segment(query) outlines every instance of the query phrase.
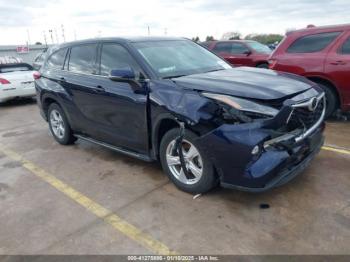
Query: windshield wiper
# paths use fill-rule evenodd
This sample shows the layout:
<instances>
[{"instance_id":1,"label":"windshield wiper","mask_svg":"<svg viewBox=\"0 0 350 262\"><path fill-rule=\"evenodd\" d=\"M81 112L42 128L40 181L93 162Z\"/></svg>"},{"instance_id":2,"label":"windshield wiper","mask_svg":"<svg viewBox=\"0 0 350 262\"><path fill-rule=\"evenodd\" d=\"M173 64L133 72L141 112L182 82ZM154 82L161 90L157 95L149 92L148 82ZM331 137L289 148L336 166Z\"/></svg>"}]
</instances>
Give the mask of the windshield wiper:
<instances>
[{"instance_id":1,"label":"windshield wiper","mask_svg":"<svg viewBox=\"0 0 350 262\"><path fill-rule=\"evenodd\" d=\"M167 79L176 78L186 76L188 75L176 75L174 76L168 76L161 78L163 79Z\"/></svg>"},{"instance_id":2,"label":"windshield wiper","mask_svg":"<svg viewBox=\"0 0 350 262\"><path fill-rule=\"evenodd\" d=\"M208 71L206 71L206 73L218 71L225 70L224 68L219 68L221 69L216 69Z\"/></svg>"}]
</instances>

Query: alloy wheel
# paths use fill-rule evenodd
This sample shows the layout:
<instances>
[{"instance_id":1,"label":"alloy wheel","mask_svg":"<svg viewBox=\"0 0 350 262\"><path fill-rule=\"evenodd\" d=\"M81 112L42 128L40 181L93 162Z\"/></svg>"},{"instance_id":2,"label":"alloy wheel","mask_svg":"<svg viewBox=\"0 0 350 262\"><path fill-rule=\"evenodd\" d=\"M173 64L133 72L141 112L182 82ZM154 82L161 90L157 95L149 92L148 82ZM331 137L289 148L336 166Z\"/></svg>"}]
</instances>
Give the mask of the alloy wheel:
<instances>
[{"instance_id":1,"label":"alloy wheel","mask_svg":"<svg viewBox=\"0 0 350 262\"><path fill-rule=\"evenodd\" d=\"M56 110L52 110L50 114L50 121L52 130L55 136L60 139L63 139L65 135L65 125L62 117L60 113Z\"/></svg>"},{"instance_id":2,"label":"alloy wheel","mask_svg":"<svg viewBox=\"0 0 350 262\"><path fill-rule=\"evenodd\" d=\"M201 178L203 174L203 161L201 156L197 148L190 142L184 139L181 146L183 152L184 160L187 171L187 176L185 173L181 165L180 158L177 150L173 150L176 143L176 140L171 141L167 147L166 152L166 160L170 171L174 177L182 183L190 185L197 183Z\"/></svg>"}]
</instances>

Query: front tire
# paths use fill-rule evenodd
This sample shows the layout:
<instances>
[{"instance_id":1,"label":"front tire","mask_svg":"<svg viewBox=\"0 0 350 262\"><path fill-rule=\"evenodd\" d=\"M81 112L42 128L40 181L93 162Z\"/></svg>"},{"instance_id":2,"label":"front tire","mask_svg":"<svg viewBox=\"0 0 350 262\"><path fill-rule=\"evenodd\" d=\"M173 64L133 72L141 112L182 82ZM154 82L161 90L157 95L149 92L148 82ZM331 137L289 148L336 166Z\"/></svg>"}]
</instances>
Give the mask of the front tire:
<instances>
[{"instance_id":1,"label":"front tire","mask_svg":"<svg viewBox=\"0 0 350 262\"><path fill-rule=\"evenodd\" d=\"M63 145L67 145L72 144L76 141L76 137L74 137L66 116L63 111L61 107L57 104L56 103L52 103L49 107L48 112L48 118L49 126L51 133L56 141L59 143Z\"/></svg>"},{"instance_id":2,"label":"front tire","mask_svg":"<svg viewBox=\"0 0 350 262\"><path fill-rule=\"evenodd\" d=\"M169 131L163 136L160 146L160 160L164 171L172 182L180 189L186 192L194 194L204 193L210 190L216 186L218 182L217 178L215 175L214 168L208 156L201 149L196 140L197 136L192 132L186 129L182 144L182 148L186 165L187 173L187 177L181 166L180 158L177 151L175 153L173 150L175 142L179 135L180 131L178 128Z\"/></svg>"},{"instance_id":3,"label":"front tire","mask_svg":"<svg viewBox=\"0 0 350 262\"><path fill-rule=\"evenodd\" d=\"M326 119L332 116L335 112L338 106L338 102L337 97L335 93L332 89L332 88L325 84L318 83L319 86L324 90L326 99L326 110L325 117Z\"/></svg>"}]
</instances>

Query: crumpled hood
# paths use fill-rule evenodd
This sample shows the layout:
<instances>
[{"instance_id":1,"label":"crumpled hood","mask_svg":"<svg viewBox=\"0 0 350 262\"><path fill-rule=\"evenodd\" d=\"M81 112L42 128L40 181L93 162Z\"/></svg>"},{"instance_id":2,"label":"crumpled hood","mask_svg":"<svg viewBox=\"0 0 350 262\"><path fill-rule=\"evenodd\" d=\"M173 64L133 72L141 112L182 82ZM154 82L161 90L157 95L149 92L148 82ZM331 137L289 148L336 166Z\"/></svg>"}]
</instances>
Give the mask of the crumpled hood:
<instances>
[{"instance_id":1,"label":"crumpled hood","mask_svg":"<svg viewBox=\"0 0 350 262\"><path fill-rule=\"evenodd\" d=\"M279 99L284 97L298 94L312 88L314 84L305 78L296 75L263 69L246 67L241 67L206 73L197 74L176 78L173 79L176 84L184 88L210 92L231 95L246 98L268 100Z\"/></svg>"}]
</instances>

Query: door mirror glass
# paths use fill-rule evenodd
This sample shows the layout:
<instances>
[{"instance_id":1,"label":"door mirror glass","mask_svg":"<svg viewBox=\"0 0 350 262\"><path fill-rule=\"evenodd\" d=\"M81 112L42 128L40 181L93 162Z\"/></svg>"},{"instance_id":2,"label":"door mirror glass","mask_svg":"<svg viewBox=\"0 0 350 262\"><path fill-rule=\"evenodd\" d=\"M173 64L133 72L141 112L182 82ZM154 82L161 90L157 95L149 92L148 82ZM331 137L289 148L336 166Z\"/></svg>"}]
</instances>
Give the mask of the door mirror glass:
<instances>
[{"instance_id":1,"label":"door mirror glass","mask_svg":"<svg viewBox=\"0 0 350 262\"><path fill-rule=\"evenodd\" d=\"M128 67L112 69L110 73L110 74L109 78L114 81L123 80L121 79L128 80L135 80L135 73L133 69L132 68L127 66Z\"/></svg>"}]
</instances>

